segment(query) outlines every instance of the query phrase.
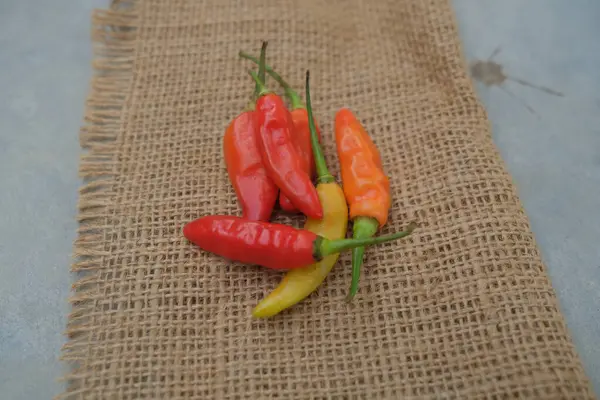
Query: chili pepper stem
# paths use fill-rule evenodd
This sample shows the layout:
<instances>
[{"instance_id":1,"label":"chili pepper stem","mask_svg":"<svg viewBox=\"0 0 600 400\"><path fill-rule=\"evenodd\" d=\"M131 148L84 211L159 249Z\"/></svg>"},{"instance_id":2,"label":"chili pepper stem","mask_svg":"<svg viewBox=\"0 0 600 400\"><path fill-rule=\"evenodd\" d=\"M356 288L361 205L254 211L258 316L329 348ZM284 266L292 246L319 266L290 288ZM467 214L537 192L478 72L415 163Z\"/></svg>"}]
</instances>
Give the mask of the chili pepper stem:
<instances>
[{"instance_id":1,"label":"chili pepper stem","mask_svg":"<svg viewBox=\"0 0 600 400\"><path fill-rule=\"evenodd\" d=\"M312 150L317 174L317 183L331 183L336 181L330 173L327 167L326 162L317 134L312 109L310 94L310 73L307 69L306 74L306 100L310 134Z\"/></svg>"},{"instance_id":2,"label":"chili pepper stem","mask_svg":"<svg viewBox=\"0 0 600 400\"><path fill-rule=\"evenodd\" d=\"M249 73L256 83L257 87L259 87L257 98L259 98L265 95L270 93L270 91L266 88L264 84L260 79L259 77L255 71L249 71Z\"/></svg>"},{"instance_id":3,"label":"chili pepper stem","mask_svg":"<svg viewBox=\"0 0 600 400\"><path fill-rule=\"evenodd\" d=\"M286 97L287 97L291 104L291 110L306 108L301 98L297 92L275 71L268 65L265 65L265 69L268 74L279 83L280 86L284 89ZM256 64L260 64L259 59L247 53L241 51L237 54L242 58L244 58L253 62Z\"/></svg>"},{"instance_id":4,"label":"chili pepper stem","mask_svg":"<svg viewBox=\"0 0 600 400\"><path fill-rule=\"evenodd\" d=\"M365 246L363 246L352 249L352 279L349 293L347 297L347 301L351 301L357 293L359 284L361 269L363 262L363 258L365 250ZM375 235L379 227L379 223L375 218L369 217L357 217L353 222L353 238L358 239L369 238Z\"/></svg>"},{"instance_id":5,"label":"chili pepper stem","mask_svg":"<svg viewBox=\"0 0 600 400\"><path fill-rule=\"evenodd\" d=\"M416 227L416 223L412 223L403 231L391 234L367 238L356 238L348 239L330 240L318 236L314 243L314 255L315 260L319 260L329 255L358 247L379 244L403 238L411 234Z\"/></svg>"},{"instance_id":6,"label":"chili pepper stem","mask_svg":"<svg viewBox=\"0 0 600 400\"><path fill-rule=\"evenodd\" d=\"M256 101L260 96L261 91L263 87L257 81L254 90L250 100L247 104L243 111L246 112L255 110ZM269 42L263 41L260 54L261 59L266 59L266 49ZM258 64L258 77L264 76L261 80L264 86L265 81L264 72L265 71L261 72L260 63L258 59L255 64Z\"/></svg>"},{"instance_id":7,"label":"chili pepper stem","mask_svg":"<svg viewBox=\"0 0 600 400\"><path fill-rule=\"evenodd\" d=\"M265 72L266 58L266 50L268 43L267 41L263 41L262 43L260 55L260 60L258 66L259 66L258 71L258 76L263 85L266 85L266 76ZM258 90L258 85L257 88ZM258 98L258 93L257 96Z\"/></svg>"},{"instance_id":8,"label":"chili pepper stem","mask_svg":"<svg viewBox=\"0 0 600 400\"><path fill-rule=\"evenodd\" d=\"M255 87L254 98L255 102L262 96L266 94L271 93L267 90L266 85L265 64L266 60L266 50L268 42L263 40L261 48L259 66L257 75L254 71L249 71L250 75L251 75L255 82Z\"/></svg>"}]
</instances>

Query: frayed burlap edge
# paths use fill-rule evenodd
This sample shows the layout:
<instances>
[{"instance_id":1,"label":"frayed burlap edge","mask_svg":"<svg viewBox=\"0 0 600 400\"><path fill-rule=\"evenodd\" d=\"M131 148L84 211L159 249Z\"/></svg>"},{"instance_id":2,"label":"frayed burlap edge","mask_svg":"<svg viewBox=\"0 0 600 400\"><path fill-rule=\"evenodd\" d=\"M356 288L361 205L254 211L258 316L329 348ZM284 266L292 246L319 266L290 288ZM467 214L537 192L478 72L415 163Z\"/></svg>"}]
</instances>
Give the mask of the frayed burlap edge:
<instances>
[{"instance_id":1,"label":"frayed burlap edge","mask_svg":"<svg viewBox=\"0 0 600 400\"><path fill-rule=\"evenodd\" d=\"M84 123L80 133L81 147L88 152L82 155L79 172L84 181L79 191L78 216L79 227L74 245L74 259L71 270L77 277L73 285L73 294L69 299L73 311L68 315L67 330L68 342L63 346L61 358L71 369L60 381L66 382L66 391L55 398L62 399L82 398L85 394L82 387L90 369L95 367L83 363L89 364L90 343L94 343L94 333L90 328L90 316L97 306L92 300L99 291L98 276L110 251L110 230L116 181L116 157L125 124L124 117L133 81L133 70L136 51L139 7L137 0L113 0L109 10L95 10L92 17L92 37L94 44L94 55L93 66L95 74L91 81L90 91L86 104ZM485 142L493 143L491 132L485 109L479 102L481 112L486 121ZM458 43L462 63L466 66L462 43ZM474 83L468 81L471 91L475 93ZM453 22L456 26L456 18L452 13Z\"/></svg>"},{"instance_id":2,"label":"frayed burlap edge","mask_svg":"<svg viewBox=\"0 0 600 400\"><path fill-rule=\"evenodd\" d=\"M72 307L68 317L66 334L69 341L62 348L61 360L67 363L70 371L59 380L66 383L66 391L54 398L67 399L81 394L79 390L83 378L80 372L84 367L81 363L87 360L88 345L93 342L88 323L89 316L94 306L90 295L97 292L99 270L103 264L103 258L107 253L107 222L111 217L111 207L115 181L115 162L124 112L132 80L138 17L136 0L113 0L108 10L94 10L92 15L93 67L94 72L86 105L83 125L80 131L80 145L87 152L81 156L79 170L83 183L79 190L78 213L77 219L79 226L74 246L71 270L76 276L69 301Z\"/></svg>"}]
</instances>

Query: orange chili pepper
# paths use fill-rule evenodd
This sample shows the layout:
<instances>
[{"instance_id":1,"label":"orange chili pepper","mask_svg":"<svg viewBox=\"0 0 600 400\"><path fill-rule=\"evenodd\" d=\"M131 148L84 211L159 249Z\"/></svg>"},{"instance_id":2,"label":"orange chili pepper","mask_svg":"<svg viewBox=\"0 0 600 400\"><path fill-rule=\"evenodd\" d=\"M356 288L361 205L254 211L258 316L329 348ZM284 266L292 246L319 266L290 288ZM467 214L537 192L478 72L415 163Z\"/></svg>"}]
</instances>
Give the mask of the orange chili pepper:
<instances>
[{"instance_id":1,"label":"orange chili pepper","mask_svg":"<svg viewBox=\"0 0 600 400\"><path fill-rule=\"evenodd\" d=\"M391 200L389 181L383 171L380 155L375 145L362 125L349 109L342 109L337 112L335 119L335 131L338 156L340 161L343 188L350 210L350 217L353 221L353 238L359 238L372 237L387 221ZM353 298L358 290L358 284L364 252L364 247L353 249L352 256L352 281L348 298Z\"/></svg>"}]
</instances>

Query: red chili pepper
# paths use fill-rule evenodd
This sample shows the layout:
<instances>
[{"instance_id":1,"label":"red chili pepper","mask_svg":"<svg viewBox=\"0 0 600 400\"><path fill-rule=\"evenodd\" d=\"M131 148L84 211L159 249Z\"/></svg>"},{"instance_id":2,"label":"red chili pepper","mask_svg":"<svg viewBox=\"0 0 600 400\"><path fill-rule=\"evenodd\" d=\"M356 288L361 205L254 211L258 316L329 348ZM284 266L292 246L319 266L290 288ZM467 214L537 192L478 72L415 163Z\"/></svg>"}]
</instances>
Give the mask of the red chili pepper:
<instances>
[{"instance_id":1,"label":"red chili pepper","mask_svg":"<svg viewBox=\"0 0 600 400\"><path fill-rule=\"evenodd\" d=\"M303 160L303 167L311 179L314 177L316 171L311 144L308 115L306 107L302 101L300 95L275 71L269 65L265 65L266 72L277 81L284 90L285 94L289 101L291 106L290 112L292 117L295 133L293 137L293 141L300 156ZM290 200L286 197L284 193L280 193L279 202L282 209L289 212L297 211ZM244 52L240 51L239 56L249 60L260 66L260 61L251 55ZM320 142L321 136L320 129L316 125L317 134Z\"/></svg>"},{"instance_id":2,"label":"red chili pepper","mask_svg":"<svg viewBox=\"0 0 600 400\"><path fill-rule=\"evenodd\" d=\"M293 140L295 146L303 162L303 170L306 171L311 179L314 177L315 171L314 159L312 155L312 148L310 142L310 132L307 125L309 124L307 110L304 108L296 108L292 105L291 115L293 122L295 133ZM297 211L292 202L282 193L280 193L279 200L279 204L284 211L291 212ZM317 126L317 132L320 138L320 131Z\"/></svg>"},{"instance_id":3,"label":"red chili pepper","mask_svg":"<svg viewBox=\"0 0 600 400\"><path fill-rule=\"evenodd\" d=\"M235 216L217 216L201 217L185 225L183 233L188 240L205 250L234 261L250 264L255 264L274 269L293 269L305 267L318 261L329 255L357 247L382 243L402 238L410 234L415 227L412 223L405 231L388 235L368 238L329 240L308 230L298 229L286 225L257 221L251 221Z\"/></svg>"},{"instance_id":4,"label":"red chili pepper","mask_svg":"<svg viewBox=\"0 0 600 400\"><path fill-rule=\"evenodd\" d=\"M323 211L315 188L308 174L303 166L303 161L296 150L292 141L293 125L290 114L281 98L274 94L264 94L257 102L257 124L259 132L259 141L263 162L271 178L296 208L311 218L319 219L323 217Z\"/></svg>"},{"instance_id":5,"label":"red chili pepper","mask_svg":"<svg viewBox=\"0 0 600 400\"><path fill-rule=\"evenodd\" d=\"M257 84L253 101L249 104L248 109L236 117L228 126L223 141L223 148L228 175L242 209L243 216L248 219L265 221L269 219L278 195L278 188L268 175L263 164L258 142L254 103L260 88ZM264 57L265 47L261 51L261 57ZM259 67L259 74L264 75L264 71L261 72Z\"/></svg>"},{"instance_id":6,"label":"red chili pepper","mask_svg":"<svg viewBox=\"0 0 600 400\"><path fill-rule=\"evenodd\" d=\"M297 150L293 139L295 130L292 118L281 97L268 91L264 86L264 81L259 78L254 71L250 72L256 82L261 88L256 105L256 112L259 146L264 164L270 177L296 208L309 217L319 219L323 218L323 211L315 188L308 173L304 162ZM265 68L261 57L261 68Z\"/></svg>"},{"instance_id":7,"label":"red chili pepper","mask_svg":"<svg viewBox=\"0 0 600 400\"><path fill-rule=\"evenodd\" d=\"M316 172L315 165L310 138L309 121L307 111L305 107L296 107L292 106L291 114L296 133L294 139L297 148L308 165L308 173L311 178L314 178ZM315 123L316 130L319 141L321 140L321 135L319 127Z\"/></svg>"}]
</instances>

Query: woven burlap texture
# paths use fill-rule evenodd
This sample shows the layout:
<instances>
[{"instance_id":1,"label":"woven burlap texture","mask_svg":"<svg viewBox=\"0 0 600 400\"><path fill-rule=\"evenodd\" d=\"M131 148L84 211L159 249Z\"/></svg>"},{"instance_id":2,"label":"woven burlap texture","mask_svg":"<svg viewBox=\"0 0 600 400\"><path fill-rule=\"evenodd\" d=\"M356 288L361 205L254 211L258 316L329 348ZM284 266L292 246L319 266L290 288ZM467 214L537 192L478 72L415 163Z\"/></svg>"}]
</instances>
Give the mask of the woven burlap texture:
<instances>
[{"instance_id":1,"label":"woven burlap texture","mask_svg":"<svg viewBox=\"0 0 600 400\"><path fill-rule=\"evenodd\" d=\"M80 227L73 270L81 274L74 286L73 305L63 357L73 363L64 398L75 399L307 399L311 398L464 399L523 397L537 399L594 398L572 344L515 190L493 145L488 122L465 71L454 17L448 0L263 0L149 0L113 3L111 9L94 13L95 74L81 138L85 149L80 168L85 181L80 193ZM194 247L182 237L182 225L191 220L210 213L241 214L226 172L221 151L224 128L244 107L254 86L246 71L254 66L236 57L240 48L257 53L263 39L269 40L268 61L302 93L305 69L311 69L314 108L323 132L328 165L339 174L332 127L335 111L344 106L352 108L378 144L394 199L385 233L402 229L411 220L421 225L410 239L369 248L359 294L351 305L344 301L350 282L349 255L344 256L318 291L293 308L269 320L253 320L249 312L277 284L283 275L257 267L234 264ZM278 215L273 220L302 226L303 218Z\"/></svg>"}]
</instances>

